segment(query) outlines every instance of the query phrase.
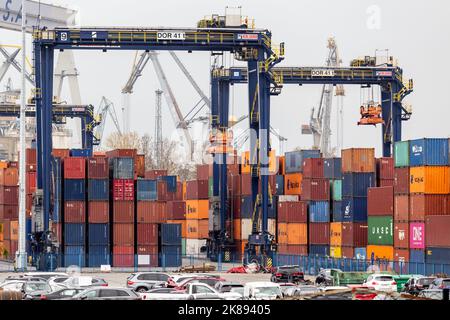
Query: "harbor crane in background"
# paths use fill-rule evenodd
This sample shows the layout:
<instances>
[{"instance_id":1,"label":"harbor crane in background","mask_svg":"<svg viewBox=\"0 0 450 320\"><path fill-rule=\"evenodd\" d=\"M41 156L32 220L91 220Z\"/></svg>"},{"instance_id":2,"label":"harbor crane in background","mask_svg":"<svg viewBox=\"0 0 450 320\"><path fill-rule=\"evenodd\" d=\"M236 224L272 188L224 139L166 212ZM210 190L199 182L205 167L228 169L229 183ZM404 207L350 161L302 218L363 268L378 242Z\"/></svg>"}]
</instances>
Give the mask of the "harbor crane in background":
<instances>
[{"instance_id":1,"label":"harbor crane in background","mask_svg":"<svg viewBox=\"0 0 450 320\"><path fill-rule=\"evenodd\" d=\"M99 124L96 129L94 134L97 141L98 141L97 148L101 148L101 144L103 140L104 128L105 130L107 116L109 115L114 124L116 131L121 135L122 133L115 109L114 103L109 100L103 96L97 110L96 117L99 121Z\"/></svg>"}]
</instances>

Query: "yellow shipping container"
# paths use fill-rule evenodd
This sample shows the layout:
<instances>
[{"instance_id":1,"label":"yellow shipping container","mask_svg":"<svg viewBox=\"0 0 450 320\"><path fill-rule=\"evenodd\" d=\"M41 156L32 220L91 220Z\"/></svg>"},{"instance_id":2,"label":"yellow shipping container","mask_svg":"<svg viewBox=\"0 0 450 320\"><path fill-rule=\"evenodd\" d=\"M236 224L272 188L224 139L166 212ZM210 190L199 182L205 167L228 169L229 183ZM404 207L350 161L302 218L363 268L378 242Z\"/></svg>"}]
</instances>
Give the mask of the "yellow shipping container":
<instances>
[{"instance_id":1,"label":"yellow shipping container","mask_svg":"<svg viewBox=\"0 0 450 320\"><path fill-rule=\"evenodd\" d=\"M207 239L208 237L208 219L202 219L200 220L194 219L190 220L186 220L186 230L187 228L186 237L188 239Z\"/></svg>"},{"instance_id":2,"label":"yellow shipping container","mask_svg":"<svg viewBox=\"0 0 450 320\"><path fill-rule=\"evenodd\" d=\"M330 249L330 257L337 258L341 258L342 256L342 248L339 246L331 246Z\"/></svg>"},{"instance_id":3,"label":"yellow shipping container","mask_svg":"<svg viewBox=\"0 0 450 320\"><path fill-rule=\"evenodd\" d=\"M278 226L277 237L279 245L280 244L286 244L288 243L287 230L287 223L279 223Z\"/></svg>"},{"instance_id":4,"label":"yellow shipping container","mask_svg":"<svg viewBox=\"0 0 450 320\"><path fill-rule=\"evenodd\" d=\"M14 241L18 241L18 221L11 221L10 224L10 240Z\"/></svg>"},{"instance_id":5,"label":"yellow shipping container","mask_svg":"<svg viewBox=\"0 0 450 320\"><path fill-rule=\"evenodd\" d=\"M446 166L424 166L420 167L410 167L410 192L413 193L436 194L450 194L450 167Z\"/></svg>"},{"instance_id":6,"label":"yellow shipping container","mask_svg":"<svg viewBox=\"0 0 450 320\"><path fill-rule=\"evenodd\" d=\"M374 259L377 260L377 259L384 260L393 261L394 255L394 250L393 246L370 245L369 245L367 247L367 253L366 255L368 260L370 260L372 256L372 253L374 253Z\"/></svg>"},{"instance_id":7,"label":"yellow shipping container","mask_svg":"<svg viewBox=\"0 0 450 320\"><path fill-rule=\"evenodd\" d=\"M287 226L287 243L293 245L304 245L308 244L307 228L307 224L305 223L288 223Z\"/></svg>"},{"instance_id":8,"label":"yellow shipping container","mask_svg":"<svg viewBox=\"0 0 450 320\"><path fill-rule=\"evenodd\" d=\"M330 244L331 246L340 247L342 244L342 223L338 222L334 222L330 224Z\"/></svg>"},{"instance_id":9,"label":"yellow shipping container","mask_svg":"<svg viewBox=\"0 0 450 320\"><path fill-rule=\"evenodd\" d=\"M209 217L209 200L186 200L186 219L208 219Z\"/></svg>"}]
</instances>

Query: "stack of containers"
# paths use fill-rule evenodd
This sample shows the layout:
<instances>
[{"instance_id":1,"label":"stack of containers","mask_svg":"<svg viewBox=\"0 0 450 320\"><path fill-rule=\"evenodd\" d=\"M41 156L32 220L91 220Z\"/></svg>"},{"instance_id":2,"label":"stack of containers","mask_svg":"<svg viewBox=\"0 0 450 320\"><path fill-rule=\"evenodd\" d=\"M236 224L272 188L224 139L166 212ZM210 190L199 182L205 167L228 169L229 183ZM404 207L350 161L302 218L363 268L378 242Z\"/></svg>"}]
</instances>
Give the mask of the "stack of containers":
<instances>
[{"instance_id":1,"label":"stack of containers","mask_svg":"<svg viewBox=\"0 0 450 320\"><path fill-rule=\"evenodd\" d=\"M387 186L389 187L376 187L368 189L368 238L367 255L368 259L394 261L394 227L393 223L394 205L394 194L393 187ZM396 244L399 246L398 251L399 254L403 254L402 250L407 242L403 239Z\"/></svg>"},{"instance_id":2,"label":"stack of containers","mask_svg":"<svg viewBox=\"0 0 450 320\"><path fill-rule=\"evenodd\" d=\"M36 167L37 156L36 158L36 149L28 148L25 155L26 169L26 213L27 219L31 219L32 201L33 194L36 189L37 178Z\"/></svg>"},{"instance_id":3,"label":"stack of containers","mask_svg":"<svg viewBox=\"0 0 450 320\"><path fill-rule=\"evenodd\" d=\"M326 256L330 255L330 223L331 219L330 214L330 180L324 177L324 158L308 158L303 161L303 170L302 191L301 200L308 201L309 211L309 222L308 226L309 244L309 255L321 255Z\"/></svg>"},{"instance_id":4,"label":"stack of containers","mask_svg":"<svg viewBox=\"0 0 450 320\"><path fill-rule=\"evenodd\" d=\"M82 157L67 157L63 159L64 183L63 222L64 220L63 230L64 256L65 266L76 265L81 267L85 266L86 242L86 164L86 158Z\"/></svg>"},{"instance_id":5,"label":"stack of containers","mask_svg":"<svg viewBox=\"0 0 450 320\"><path fill-rule=\"evenodd\" d=\"M52 177L53 201L54 205L51 219L52 223L51 225L51 229L60 244L63 245L63 238L62 234L63 228L63 178L62 159L58 157L52 156Z\"/></svg>"},{"instance_id":6,"label":"stack of containers","mask_svg":"<svg viewBox=\"0 0 450 320\"><path fill-rule=\"evenodd\" d=\"M330 210L331 216L331 221L336 222L340 221L342 214L342 181L341 158L324 158L324 178L325 178L330 180L331 194L331 206Z\"/></svg>"},{"instance_id":7,"label":"stack of containers","mask_svg":"<svg viewBox=\"0 0 450 320\"><path fill-rule=\"evenodd\" d=\"M3 256L9 260L14 260L16 252L18 249L18 220L4 220L0 225L1 232L0 241L0 245L3 249L0 253L0 257Z\"/></svg>"},{"instance_id":8,"label":"stack of containers","mask_svg":"<svg viewBox=\"0 0 450 320\"><path fill-rule=\"evenodd\" d=\"M448 200L450 192L450 183L449 150L448 139L431 139L421 139L409 141L410 189L410 215L412 222L410 228L410 245L415 248L422 247L425 243L425 261L427 265L425 273L429 274L439 272L450 273L450 267L449 263L450 253L450 239L449 235L450 219L450 214L448 206ZM443 271L439 269L433 270L433 264L446 264ZM417 221L424 221L424 225L416 222Z\"/></svg>"},{"instance_id":9,"label":"stack of containers","mask_svg":"<svg viewBox=\"0 0 450 320\"><path fill-rule=\"evenodd\" d=\"M102 265L110 264L110 230L109 199L110 195L109 188L109 166L107 157L92 157L87 159L88 194L88 237L87 241L88 245L88 267L98 267Z\"/></svg>"},{"instance_id":10,"label":"stack of containers","mask_svg":"<svg viewBox=\"0 0 450 320\"><path fill-rule=\"evenodd\" d=\"M301 150L299 151L285 152L284 163L283 168L285 173L284 180L284 195L302 195L303 165L303 160L310 158L320 158L320 150Z\"/></svg>"},{"instance_id":11,"label":"stack of containers","mask_svg":"<svg viewBox=\"0 0 450 320\"><path fill-rule=\"evenodd\" d=\"M159 236L158 243L159 261L158 265L165 267L177 267L181 266L182 262L182 254L181 252L182 248L181 239L181 224L159 224L159 228L158 232Z\"/></svg>"},{"instance_id":12,"label":"stack of containers","mask_svg":"<svg viewBox=\"0 0 450 320\"><path fill-rule=\"evenodd\" d=\"M105 153L109 161L109 171L112 188L112 194L110 206L110 210L112 218L112 226L111 231L113 240L112 245L113 261L112 265L116 267L129 267L134 266L135 242L135 218L134 201L135 197L134 186L134 178L135 172L134 159L136 155L136 150L128 149L118 149Z\"/></svg>"},{"instance_id":13,"label":"stack of containers","mask_svg":"<svg viewBox=\"0 0 450 320\"><path fill-rule=\"evenodd\" d=\"M394 158L383 157L381 158L377 158L376 161L376 168L377 186L382 187L390 186L394 186Z\"/></svg>"},{"instance_id":14,"label":"stack of containers","mask_svg":"<svg viewBox=\"0 0 450 320\"><path fill-rule=\"evenodd\" d=\"M307 221L308 217L307 210L307 203L303 201L298 201L296 196L281 196L282 201L278 201L277 226L278 253L288 255L307 255L308 251L308 234L307 236L308 228ZM289 201L289 197L293 197L297 199L290 199L294 201Z\"/></svg>"},{"instance_id":15,"label":"stack of containers","mask_svg":"<svg viewBox=\"0 0 450 320\"><path fill-rule=\"evenodd\" d=\"M11 221L18 220L18 169L11 167L1 168L0 171L0 220L9 220Z\"/></svg>"}]
</instances>

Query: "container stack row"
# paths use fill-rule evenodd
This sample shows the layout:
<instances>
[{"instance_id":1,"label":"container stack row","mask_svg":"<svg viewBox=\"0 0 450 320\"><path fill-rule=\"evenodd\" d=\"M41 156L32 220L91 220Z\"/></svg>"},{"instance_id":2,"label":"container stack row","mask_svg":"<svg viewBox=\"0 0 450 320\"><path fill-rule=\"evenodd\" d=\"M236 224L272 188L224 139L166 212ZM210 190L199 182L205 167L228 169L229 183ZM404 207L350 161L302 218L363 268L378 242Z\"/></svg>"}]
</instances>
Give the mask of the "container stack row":
<instances>
[{"instance_id":1,"label":"container stack row","mask_svg":"<svg viewBox=\"0 0 450 320\"><path fill-rule=\"evenodd\" d=\"M18 213L19 209L18 204L18 195L19 191L18 184L18 175L17 162L2 162L0 170L0 224L2 225L0 228L0 256L8 258L14 257L18 247L17 229L18 223Z\"/></svg>"}]
</instances>

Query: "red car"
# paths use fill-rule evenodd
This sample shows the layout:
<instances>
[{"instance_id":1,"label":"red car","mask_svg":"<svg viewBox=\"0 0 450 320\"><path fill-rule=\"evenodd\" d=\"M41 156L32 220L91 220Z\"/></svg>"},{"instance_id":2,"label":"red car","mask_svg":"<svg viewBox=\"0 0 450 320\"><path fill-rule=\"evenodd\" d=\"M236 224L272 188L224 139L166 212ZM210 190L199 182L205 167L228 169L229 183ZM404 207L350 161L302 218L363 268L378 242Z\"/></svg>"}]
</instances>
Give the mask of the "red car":
<instances>
[{"instance_id":1,"label":"red car","mask_svg":"<svg viewBox=\"0 0 450 320\"><path fill-rule=\"evenodd\" d=\"M214 288L217 283L220 282L227 281L223 278L219 277L194 277L187 279L177 285L176 290L184 290L186 289L186 285L190 283L196 283L198 282L207 284L212 287Z\"/></svg>"}]
</instances>

